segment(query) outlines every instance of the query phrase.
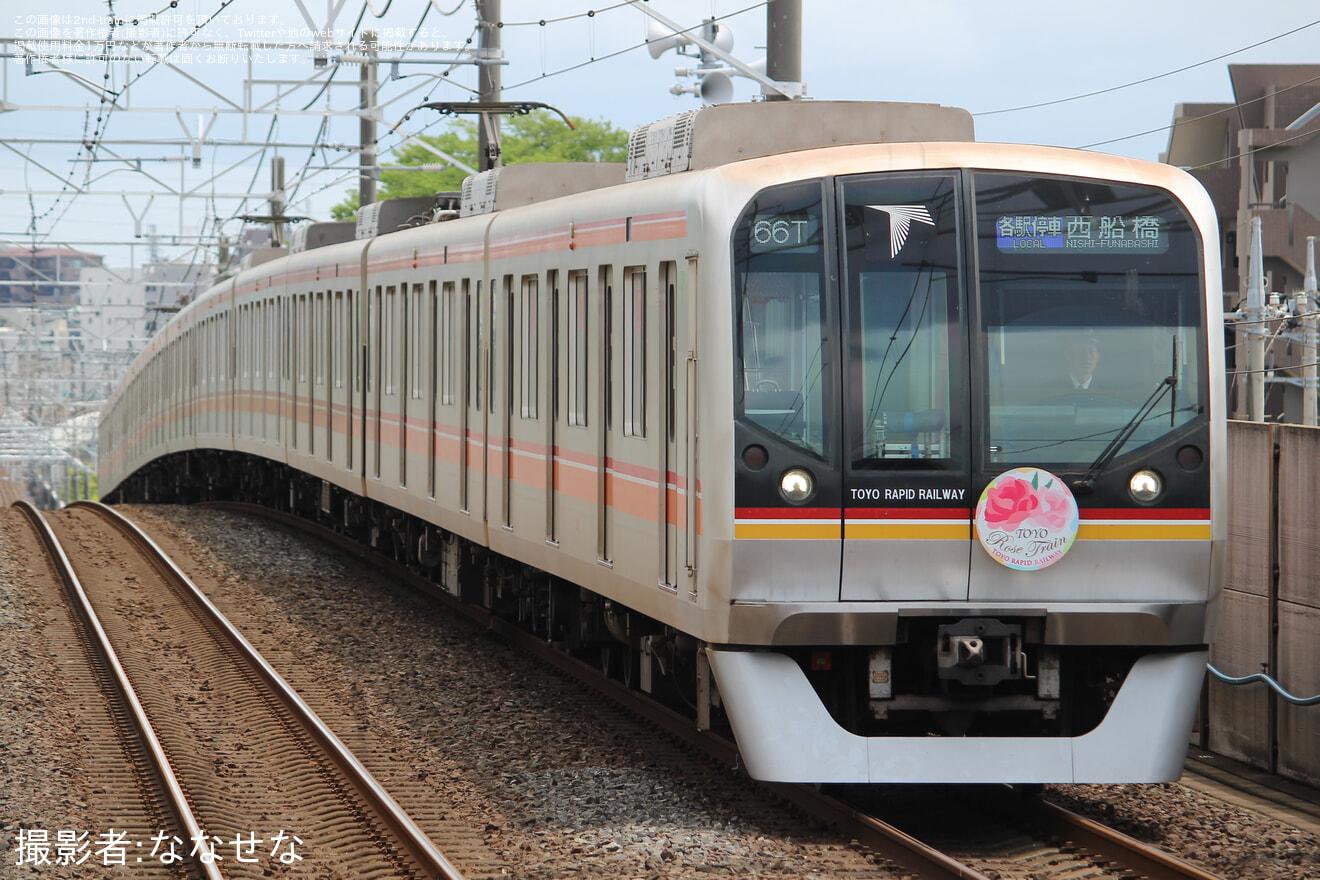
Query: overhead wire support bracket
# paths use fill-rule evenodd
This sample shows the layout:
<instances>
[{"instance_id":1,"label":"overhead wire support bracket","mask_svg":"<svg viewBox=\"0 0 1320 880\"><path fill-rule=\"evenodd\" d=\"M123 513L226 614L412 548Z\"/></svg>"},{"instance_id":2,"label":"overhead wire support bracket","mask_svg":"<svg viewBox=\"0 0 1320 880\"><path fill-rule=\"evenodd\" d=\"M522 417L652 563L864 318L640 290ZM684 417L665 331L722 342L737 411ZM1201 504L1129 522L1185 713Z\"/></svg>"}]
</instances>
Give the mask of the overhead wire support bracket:
<instances>
[{"instance_id":1,"label":"overhead wire support bracket","mask_svg":"<svg viewBox=\"0 0 1320 880\"><path fill-rule=\"evenodd\" d=\"M515 115L524 116L535 110L549 110L559 115L571 130L576 130L568 116L556 107L542 102L427 102L412 108L391 128L391 134L419 109L433 109L443 115L479 115L480 124L486 133L489 152L487 167L494 168L500 166L500 142L499 129L494 123L495 118L502 115Z\"/></svg>"}]
</instances>

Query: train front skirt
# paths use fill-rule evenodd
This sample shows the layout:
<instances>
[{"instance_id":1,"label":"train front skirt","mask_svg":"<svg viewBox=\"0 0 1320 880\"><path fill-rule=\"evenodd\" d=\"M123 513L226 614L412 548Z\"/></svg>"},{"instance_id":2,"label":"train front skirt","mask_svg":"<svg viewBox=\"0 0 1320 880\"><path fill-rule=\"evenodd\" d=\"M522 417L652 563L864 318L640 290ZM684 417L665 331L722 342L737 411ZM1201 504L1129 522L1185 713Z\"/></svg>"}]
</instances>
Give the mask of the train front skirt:
<instances>
[{"instance_id":1,"label":"train front skirt","mask_svg":"<svg viewBox=\"0 0 1320 880\"><path fill-rule=\"evenodd\" d=\"M794 659L777 653L710 649L707 655L748 772L756 780L803 783L1155 783L1179 779L1209 653L1203 650L1147 655L1136 662L1099 727L1079 737L862 737L844 730L831 717Z\"/></svg>"}]
</instances>

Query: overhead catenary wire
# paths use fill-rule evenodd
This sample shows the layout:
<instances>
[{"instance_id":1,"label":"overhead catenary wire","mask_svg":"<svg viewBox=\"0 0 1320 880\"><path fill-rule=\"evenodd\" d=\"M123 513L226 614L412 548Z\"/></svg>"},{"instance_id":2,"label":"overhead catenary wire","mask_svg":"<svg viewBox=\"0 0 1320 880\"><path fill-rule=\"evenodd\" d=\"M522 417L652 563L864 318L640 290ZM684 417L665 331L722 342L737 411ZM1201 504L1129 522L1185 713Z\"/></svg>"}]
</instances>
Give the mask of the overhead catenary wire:
<instances>
[{"instance_id":1,"label":"overhead catenary wire","mask_svg":"<svg viewBox=\"0 0 1320 880\"><path fill-rule=\"evenodd\" d=\"M644 48L648 45L648 41L644 40L640 42L612 52L597 56L593 54L588 60L574 64L549 72L544 72L538 76L529 78L513 84L503 84L502 89L507 91L543 81L548 78L570 72ZM739 9L721 16L715 16L708 20L716 22L725 21L734 17L763 8L768 5L769 0L762 1ZM583 14L572 18L586 18L590 21L594 16ZM540 21L520 23L539 25ZM607 7L613 9L618 7Z\"/></svg>"},{"instance_id":2,"label":"overhead catenary wire","mask_svg":"<svg viewBox=\"0 0 1320 880\"><path fill-rule=\"evenodd\" d=\"M1122 90L1172 76L1213 63L1290 36L1320 24L1320 18L1308 23L1241 48L1198 62L1122 84L1068 97L1014 107L973 113L974 117L997 115L1042 108L1085 99Z\"/></svg>"},{"instance_id":3,"label":"overhead catenary wire","mask_svg":"<svg viewBox=\"0 0 1320 880\"><path fill-rule=\"evenodd\" d=\"M1083 145L1078 149L1088 149L1134 139L1148 135L1170 130L1240 110L1258 103L1263 103L1284 93L1313 84L1320 80L1320 75L1276 90L1269 95L1262 95L1261 97L1228 105L1219 110L1199 116L1178 120L1168 125L1161 126L1136 133ZM1221 163L1216 162L1193 167L1197 169L1211 167Z\"/></svg>"},{"instance_id":4,"label":"overhead catenary wire","mask_svg":"<svg viewBox=\"0 0 1320 880\"><path fill-rule=\"evenodd\" d=\"M974 115L987 115L1080 99L1105 92L1137 85L1210 63L1306 30L1320 23L1318 19L1227 53L1222 54L1160 74L1069 98L1016 108L1004 108L999 110L985 111ZM544 33L548 25L574 20L590 19L627 5L623 3L611 3L578 13L543 19L502 21L498 24L503 27L540 27ZM509 89L524 87L551 77L577 70L592 64L610 59L633 49L645 47L644 41L629 47L552 71L543 71L538 75L503 87ZM160 14L178 6L177 1L165 4L156 12L131 18L120 17L115 13L113 0L106 0L110 8L112 26L136 24L156 18ZM427 15L433 11L443 15L452 15L457 13L466 5L464 0L455 0L449 9L443 8L437 0L429 0L423 7L423 11L414 34L419 30ZM60 216L66 214L71 201L66 194L62 194L39 215L39 221L50 217L52 212L64 206L65 211ZM392 0L388 0L382 10L380 0L373 3L364 3L362 9L363 15L373 12L385 13L391 9ZM723 20L759 8L764 8L765 3L757 3L717 18ZM117 96L123 94L129 86L137 82L151 70L140 72L122 87L112 93ZM176 49L191 39L206 23L202 22L193 28L194 32L183 37L174 44ZM234 0L223 0L215 11L206 18L208 22L232 4ZM95 149L100 142L102 129L91 138L84 137L84 141ZM446 75L448 71L439 75L457 88L467 88ZM152 68L168 57L168 53L153 63ZM428 124L424 130L429 130L433 127ZM76 173L76 168L70 174Z\"/></svg>"},{"instance_id":5,"label":"overhead catenary wire","mask_svg":"<svg viewBox=\"0 0 1320 880\"><path fill-rule=\"evenodd\" d=\"M117 101L132 86L157 67L172 54L195 37L235 0L220 0L220 6L204 20L196 23L192 31L174 43L169 49L135 77L125 81L121 88L113 90L108 85L101 87L100 106L92 136L88 139L87 130L90 111L85 115L82 141L68 177L70 182L76 173L79 159L85 150L88 156L84 181L90 181L92 165L113 112L118 106ZM102 81L108 84L111 80L115 28L131 24L136 27L144 20L154 20L167 9L177 8L179 0L172 0L155 13L131 19L116 18L114 0L106 0L108 14L104 56L106 66ZM33 230L39 221L52 214L68 193L68 182L46 211L32 217ZM67 214L81 193L76 191L59 216L51 223L52 231Z\"/></svg>"}]
</instances>

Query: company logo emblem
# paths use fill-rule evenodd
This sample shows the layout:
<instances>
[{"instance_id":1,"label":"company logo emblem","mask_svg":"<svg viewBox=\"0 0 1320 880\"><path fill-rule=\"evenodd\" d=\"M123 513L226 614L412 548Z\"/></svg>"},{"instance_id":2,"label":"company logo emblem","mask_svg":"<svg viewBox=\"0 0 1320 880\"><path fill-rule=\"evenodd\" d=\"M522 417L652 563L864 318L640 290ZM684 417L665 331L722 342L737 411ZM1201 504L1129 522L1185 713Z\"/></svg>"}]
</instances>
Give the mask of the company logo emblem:
<instances>
[{"instance_id":1,"label":"company logo emblem","mask_svg":"<svg viewBox=\"0 0 1320 880\"><path fill-rule=\"evenodd\" d=\"M915 222L934 227L935 224L927 208L922 205L869 205L865 207L886 213L890 221L890 233L891 259L896 257L902 248L910 232L912 223Z\"/></svg>"},{"instance_id":2,"label":"company logo emblem","mask_svg":"<svg viewBox=\"0 0 1320 880\"><path fill-rule=\"evenodd\" d=\"M975 525L978 538L985 551L998 562L1010 568L1025 571L1040 570L1056 562L1066 554L1075 540L1079 524L1079 513L1075 498L1064 482L1049 472L1036 468L1024 467L1005 472L990 482L982 493L975 512Z\"/></svg>"}]
</instances>

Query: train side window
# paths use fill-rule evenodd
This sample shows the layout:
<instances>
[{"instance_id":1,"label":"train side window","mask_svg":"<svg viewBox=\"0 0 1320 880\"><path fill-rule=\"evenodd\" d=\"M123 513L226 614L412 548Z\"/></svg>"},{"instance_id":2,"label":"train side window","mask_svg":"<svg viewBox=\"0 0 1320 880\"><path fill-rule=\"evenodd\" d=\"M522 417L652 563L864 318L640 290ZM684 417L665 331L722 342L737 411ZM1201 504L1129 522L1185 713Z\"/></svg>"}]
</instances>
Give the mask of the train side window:
<instances>
[{"instance_id":1,"label":"train side window","mask_svg":"<svg viewBox=\"0 0 1320 880\"><path fill-rule=\"evenodd\" d=\"M491 279L488 289L488 298L489 336L483 365L486 370L487 405L490 412L494 412L496 402L495 361L499 342L498 319L499 299L497 295L496 279ZM512 285L512 276L507 276L506 281L506 308ZM505 373L512 373L507 368Z\"/></svg>"},{"instance_id":2,"label":"train side window","mask_svg":"<svg viewBox=\"0 0 1320 880\"><path fill-rule=\"evenodd\" d=\"M646 436L645 412L646 408L646 355L647 345L646 272L645 267L624 267L624 331L623 336L624 358L624 432L626 436L641 438Z\"/></svg>"},{"instance_id":3,"label":"train side window","mask_svg":"<svg viewBox=\"0 0 1320 880\"><path fill-rule=\"evenodd\" d=\"M505 422L506 431L511 429L511 417L514 410L519 374L521 368L515 343L519 331L517 325L519 314L515 288L515 276L510 274L503 277L501 301L505 312L498 339L492 341L493 352L499 345L504 347L501 370L504 380L503 396L504 400L504 410L508 417ZM492 316L498 311L492 301ZM510 525L506 516L503 525ZM495 403L492 398L492 410ZM506 437L506 443L511 438ZM492 382L492 394L494 389Z\"/></svg>"},{"instance_id":4,"label":"train side window","mask_svg":"<svg viewBox=\"0 0 1320 880\"><path fill-rule=\"evenodd\" d=\"M343 370L339 365L346 360L347 350L344 337L345 314L343 306L344 300L344 291L335 291L331 315L331 325L329 335L332 348L340 353L339 361L332 365L333 381L334 388L343 388Z\"/></svg>"},{"instance_id":5,"label":"train side window","mask_svg":"<svg viewBox=\"0 0 1320 880\"><path fill-rule=\"evenodd\" d=\"M333 386L335 377L334 364L335 359L336 307L336 292L327 290L320 309L321 319L321 329L319 334L320 344L323 352L321 372L323 376L322 383L328 386Z\"/></svg>"},{"instance_id":6,"label":"train side window","mask_svg":"<svg viewBox=\"0 0 1320 880\"><path fill-rule=\"evenodd\" d=\"M352 354L350 369L352 378L352 387L355 392L360 392L363 387L365 367L366 361L360 350L364 347L364 331L362 325L362 309L366 306L369 295L369 288L365 288L360 296L350 290L349 305L351 319L350 332L350 347Z\"/></svg>"},{"instance_id":7,"label":"train side window","mask_svg":"<svg viewBox=\"0 0 1320 880\"><path fill-rule=\"evenodd\" d=\"M252 306L244 305L241 310L239 319L240 331L237 337L237 344L239 348L239 363L241 367L241 375L245 383L250 373L249 360L251 356L251 345L248 333L252 323L251 317Z\"/></svg>"},{"instance_id":8,"label":"train side window","mask_svg":"<svg viewBox=\"0 0 1320 880\"><path fill-rule=\"evenodd\" d=\"M294 324L294 343L296 347L296 373L298 382L303 383L307 381L306 347L306 330L307 298L304 294L297 298L295 309Z\"/></svg>"},{"instance_id":9,"label":"train side window","mask_svg":"<svg viewBox=\"0 0 1320 880\"><path fill-rule=\"evenodd\" d=\"M277 357L279 333L279 325L278 321L281 304L276 300L267 300L267 319L265 323L267 337L266 346L266 358L265 367L268 379L272 380L276 378Z\"/></svg>"},{"instance_id":10,"label":"train side window","mask_svg":"<svg viewBox=\"0 0 1320 880\"><path fill-rule=\"evenodd\" d=\"M467 327L471 335L467 349L470 353L469 360L469 367L471 383L471 399L477 407L477 413L482 412L482 282L477 280L477 289L467 297Z\"/></svg>"},{"instance_id":11,"label":"train side window","mask_svg":"<svg viewBox=\"0 0 1320 880\"><path fill-rule=\"evenodd\" d=\"M549 306L549 317L547 361L548 367L548 399L547 404L550 408L550 420L558 420L560 413L560 391L559 387L560 367L559 359L560 345L559 331L561 324L560 301L557 270L548 270L546 278L546 286L550 297Z\"/></svg>"},{"instance_id":12,"label":"train side window","mask_svg":"<svg viewBox=\"0 0 1320 880\"><path fill-rule=\"evenodd\" d=\"M266 310L264 301L259 301L252 306L253 322L249 329L251 372L253 379L253 388L260 387L263 383L265 370L264 365L265 338L262 332Z\"/></svg>"},{"instance_id":13,"label":"train side window","mask_svg":"<svg viewBox=\"0 0 1320 880\"><path fill-rule=\"evenodd\" d=\"M411 364L409 372L412 399L422 399L422 370L423 348L422 342L424 322L423 296L424 286L419 283L413 285L409 316L411 320L406 322L411 336L410 342Z\"/></svg>"},{"instance_id":14,"label":"train side window","mask_svg":"<svg viewBox=\"0 0 1320 880\"><path fill-rule=\"evenodd\" d=\"M439 357L441 404L448 406L454 404L455 355L459 348L458 340L455 336L455 282L445 282L442 291L442 301L440 306Z\"/></svg>"},{"instance_id":15,"label":"train side window","mask_svg":"<svg viewBox=\"0 0 1320 880\"><path fill-rule=\"evenodd\" d=\"M584 270L569 272L569 301L570 315L568 323L568 425L575 427L587 427L588 388L589 384L588 367L589 336L588 331L588 273Z\"/></svg>"},{"instance_id":16,"label":"train side window","mask_svg":"<svg viewBox=\"0 0 1320 880\"><path fill-rule=\"evenodd\" d=\"M470 345L472 337L471 325L473 320L472 311L472 299L469 279L463 279L462 284L461 302L463 311L461 332L462 348L458 355L461 359L462 369L461 385L463 392L463 405L465 409L471 405L472 386Z\"/></svg>"},{"instance_id":17,"label":"train side window","mask_svg":"<svg viewBox=\"0 0 1320 880\"><path fill-rule=\"evenodd\" d=\"M519 372L520 394L520 409L522 418L533 420L538 419L538 368L539 358L538 347L539 333L538 310L538 278L535 274L522 277L519 327L521 336L518 348L521 360Z\"/></svg>"},{"instance_id":18,"label":"train side window","mask_svg":"<svg viewBox=\"0 0 1320 880\"><path fill-rule=\"evenodd\" d=\"M315 297L315 307L313 319L313 344L314 370L315 384L323 386L325 379L325 355L324 334L325 296L324 292L316 292Z\"/></svg>"},{"instance_id":19,"label":"train side window","mask_svg":"<svg viewBox=\"0 0 1320 880\"><path fill-rule=\"evenodd\" d=\"M388 285L385 291L384 311L382 318L383 339L381 349L384 373L383 382L384 393L388 396L395 394L395 371L398 307L395 285Z\"/></svg>"}]
</instances>

